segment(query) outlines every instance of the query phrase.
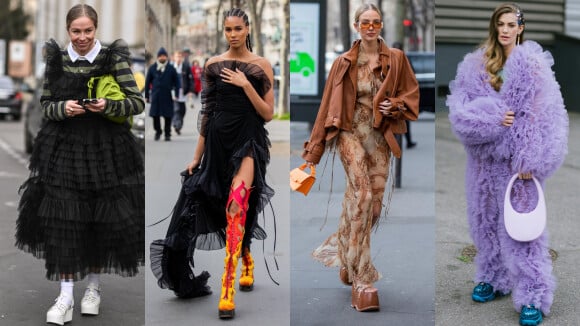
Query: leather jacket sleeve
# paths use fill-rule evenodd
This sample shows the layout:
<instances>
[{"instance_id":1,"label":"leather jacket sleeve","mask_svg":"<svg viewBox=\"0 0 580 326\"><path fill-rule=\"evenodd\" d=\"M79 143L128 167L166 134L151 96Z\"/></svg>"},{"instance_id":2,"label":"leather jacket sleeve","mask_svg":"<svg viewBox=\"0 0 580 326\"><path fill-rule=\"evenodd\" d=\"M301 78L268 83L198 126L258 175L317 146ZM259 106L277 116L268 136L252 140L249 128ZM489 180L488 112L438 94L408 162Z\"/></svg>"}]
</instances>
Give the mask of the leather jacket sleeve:
<instances>
[{"instance_id":1,"label":"leather jacket sleeve","mask_svg":"<svg viewBox=\"0 0 580 326\"><path fill-rule=\"evenodd\" d=\"M326 140L329 129L334 127L329 128L325 127L329 109L329 105L332 95L338 73L338 68L342 59L338 58L333 64L329 73L315 122L313 126L309 141L304 142L304 150L302 156L306 161L318 164L325 150Z\"/></svg>"}]
</instances>

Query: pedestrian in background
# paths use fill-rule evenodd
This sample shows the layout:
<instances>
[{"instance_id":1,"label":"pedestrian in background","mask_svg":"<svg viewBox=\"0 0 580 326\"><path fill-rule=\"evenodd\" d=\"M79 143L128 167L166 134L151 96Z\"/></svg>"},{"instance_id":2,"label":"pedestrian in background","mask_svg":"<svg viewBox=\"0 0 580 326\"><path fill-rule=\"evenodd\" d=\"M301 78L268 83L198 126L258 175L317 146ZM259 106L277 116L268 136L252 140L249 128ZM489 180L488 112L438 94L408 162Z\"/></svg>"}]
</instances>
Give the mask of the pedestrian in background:
<instances>
[{"instance_id":1,"label":"pedestrian in background","mask_svg":"<svg viewBox=\"0 0 580 326\"><path fill-rule=\"evenodd\" d=\"M192 63L192 68L191 68L194 80L194 91L193 91L196 97L201 93L202 89L202 79L203 69L198 60L193 60Z\"/></svg>"},{"instance_id":2,"label":"pedestrian in background","mask_svg":"<svg viewBox=\"0 0 580 326\"><path fill-rule=\"evenodd\" d=\"M194 104L190 95L195 94L195 83L193 66L191 59L191 51L188 47L184 47L182 51L184 65L186 65L188 70L191 74L191 79L190 83L191 87L189 91L188 99L190 102L190 106L193 110Z\"/></svg>"},{"instance_id":3,"label":"pedestrian in background","mask_svg":"<svg viewBox=\"0 0 580 326\"><path fill-rule=\"evenodd\" d=\"M524 242L516 241L509 236L504 225L504 196L508 182L515 173L519 176L511 191L511 203L517 212L531 212L539 200L534 182L528 180L535 176L542 184L563 163L567 148L568 119L559 87L551 67L554 63L552 56L533 41L524 41L525 23L523 11L515 4L502 4L496 8L490 20L488 38L477 50L467 55L458 67L456 78L450 85L451 93L446 100L450 110L449 118L454 132L464 145L467 153L466 182L467 212L471 236L477 249L475 283L471 299L477 302L487 302L499 296L511 293L514 308L520 314L520 325L538 325L542 320L542 314L549 315L556 283L552 271L552 263L548 248L548 236L546 231L536 240Z\"/></svg>"},{"instance_id":4,"label":"pedestrian in background","mask_svg":"<svg viewBox=\"0 0 580 326\"><path fill-rule=\"evenodd\" d=\"M155 63L149 67L146 77L145 86L145 97L147 102L151 103L149 116L153 118L153 124L155 132L155 136L154 140L158 141L164 132L166 142L171 140L171 124L174 113L174 102L180 88L180 77L173 65L169 64L167 51L161 46L157 54L157 59ZM162 116L164 119L164 127L162 130L160 120Z\"/></svg>"},{"instance_id":5,"label":"pedestrian in background","mask_svg":"<svg viewBox=\"0 0 580 326\"><path fill-rule=\"evenodd\" d=\"M224 12L223 31L229 46L227 51L208 60L204 70L204 85L200 118L200 134L192 160L187 167L187 175L174 210L170 226L165 239L156 241L151 245L151 266L160 286L171 289L180 297L200 296L210 293L207 285L208 272L204 272L195 278L189 266L193 266L193 249L211 250L225 248L224 270L218 309L218 318L233 318L235 313L234 297L237 265L240 257L242 264L239 285L240 291L252 291L254 286L254 261L250 251L251 238L266 239L265 230L258 225L258 215L270 201L275 191L265 182L266 167L270 159L270 144L264 124L272 119L274 102L272 67L267 59L252 53L248 15L240 9L235 8Z\"/></svg>"},{"instance_id":6,"label":"pedestrian in background","mask_svg":"<svg viewBox=\"0 0 580 326\"><path fill-rule=\"evenodd\" d=\"M314 258L329 266L340 267L339 277L344 284L352 285L352 298L351 305L359 311L379 310L378 290L373 285L381 276L372 263L370 251L371 230L380 217L385 189L388 183L387 196L389 202L393 188L393 157L400 157L401 151L394 135L406 132L405 120L416 120L418 113L419 89L411 65L402 51L388 47L380 36L383 26L382 15L378 7L372 4L364 4L355 11L353 27L361 35L348 52L341 55L334 61L327 80L316 120L309 139L304 146L303 158L311 165L318 164L327 146L336 148L344 167L347 179L338 231L330 236L313 254Z\"/></svg>"},{"instance_id":7,"label":"pedestrian in background","mask_svg":"<svg viewBox=\"0 0 580 326\"><path fill-rule=\"evenodd\" d=\"M180 77L181 86L178 91L177 97L174 103L174 113L172 123L176 133L180 136L184 118L186 111L186 102L193 92L193 78L190 66L186 58L184 61L184 54L190 51L187 49L182 52L176 51L174 54L174 60L172 63L177 73Z\"/></svg>"},{"instance_id":8,"label":"pedestrian in background","mask_svg":"<svg viewBox=\"0 0 580 326\"><path fill-rule=\"evenodd\" d=\"M63 51L53 39L46 44L46 67L41 106L46 121L35 140L29 166L31 177L22 185L16 234L16 246L45 261L46 278L62 282L60 294L46 314L47 323L62 325L72 320L74 305L73 282L88 278L88 284L81 302L81 313L85 315L98 315L101 301L100 273L115 273L125 276L134 276L144 261L144 165L135 139L126 124L112 121L107 117L126 117L143 111L144 103L130 68L130 54L125 42L119 39L106 48L95 37L98 25L98 15L90 5L80 4L71 8L66 15L66 29L71 42ZM113 75L125 96L124 100L98 99L82 101L88 97L87 83L91 77L99 77L107 74Z\"/></svg>"}]
</instances>

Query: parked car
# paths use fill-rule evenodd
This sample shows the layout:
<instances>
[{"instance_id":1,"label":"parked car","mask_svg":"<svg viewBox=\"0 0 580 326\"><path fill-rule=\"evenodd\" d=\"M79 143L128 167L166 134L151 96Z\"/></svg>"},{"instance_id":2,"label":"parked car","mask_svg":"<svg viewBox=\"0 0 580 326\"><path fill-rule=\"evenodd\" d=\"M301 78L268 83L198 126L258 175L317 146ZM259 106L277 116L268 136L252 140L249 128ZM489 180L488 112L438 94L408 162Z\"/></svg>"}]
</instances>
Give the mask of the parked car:
<instances>
[{"instance_id":1,"label":"parked car","mask_svg":"<svg viewBox=\"0 0 580 326\"><path fill-rule=\"evenodd\" d=\"M30 154L32 151L34 139L41 127L44 122L44 119L40 104L40 98L42 94L43 90L42 85L42 81L40 80L35 84L37 85L33 90L33 94L31 100L27 102L26 109L24 113L24 148L26 153Z\"/></svg>"},{"instance_id":2,"label":"parked car","mask_svg":"<svg viewBox=\"0 0 580 326\"><path fill-rule=\"evenodd\" d=\"M435 112L435 52L406 52L405 54L407 55L415 73L416 78L419 84L420 92L420 97L419 110L424 111Z\"/></svg>"},{"instance_id":3,"label":"parked car","mask_svg":"<svg viewBox=\"0 0 580 326\"><path fill-rule=\"evenodd\" d=\"M137 115L133 115L133 121L131 129L131 131L135 137L138 144L139 144L142 154L144 154L145 150L145 130L146 116L145 109L144 111Z\"/></svg>"},{"instance_id":4,"label":"parked car","mask_svg":"<svg viewBox=\"0 0 580 326\"><path fill-rule=\"evenodd\" d=\"M4 120L7 115L11 115L14 120L19 121L22 115L22 106L23 102L22 97L22 93L20 92L11 78L7 76L0 76L0 120Z\"/></svg>"}]
</instances>

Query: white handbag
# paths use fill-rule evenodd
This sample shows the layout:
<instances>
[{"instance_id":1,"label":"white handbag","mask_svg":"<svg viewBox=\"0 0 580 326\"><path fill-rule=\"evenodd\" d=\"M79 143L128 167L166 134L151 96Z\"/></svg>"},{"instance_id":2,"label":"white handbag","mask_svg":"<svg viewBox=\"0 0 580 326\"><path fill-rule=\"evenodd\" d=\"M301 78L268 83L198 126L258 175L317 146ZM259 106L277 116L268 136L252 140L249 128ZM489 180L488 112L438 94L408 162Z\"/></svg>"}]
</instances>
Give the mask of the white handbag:
<instances>
[{"instance_id":1,"label":"white handbag","mask_svg":"<svg viewBox=\"0 0 580 326\"><path fill-rule=\"evenodd\" d=\"M544 194L541 186L538 180L533 176L533 180L537 190L538 196L538 201L536 207L532 211L525 213L517 212L512 206L510 198L511 190L514 182L518 176L516 173L510 180L505 193L504 206L504 222L507 233L514 240L522 242L528 242L536 239L541 235L545 228L546 224L546 208Z\"/></svg>"}]
</instances>

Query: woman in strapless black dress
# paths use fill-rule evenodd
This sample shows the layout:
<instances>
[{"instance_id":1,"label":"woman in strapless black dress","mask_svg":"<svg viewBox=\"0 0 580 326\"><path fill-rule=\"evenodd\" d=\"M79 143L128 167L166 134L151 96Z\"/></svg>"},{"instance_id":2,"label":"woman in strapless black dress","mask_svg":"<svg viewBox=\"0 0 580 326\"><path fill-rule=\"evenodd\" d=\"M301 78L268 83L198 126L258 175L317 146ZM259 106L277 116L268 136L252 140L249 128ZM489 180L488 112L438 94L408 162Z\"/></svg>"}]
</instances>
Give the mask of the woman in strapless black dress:
<instances>
[{"instance_id":1,"label":"woman in strapless black dress","mask_svg":"<svg viewBox=\"0 0 580 326\"><path fill-rule=\"evenodd\" d=\"M204 88L202 92L202 108L198 122L200 135L192 162L188 164L187 171L184 175L183 186L173 212L172 219L165 239L156 241L151 246L151 265L161 287L172 289L179 297L193 297L210 293L206 283L209 276L207 272L194 276L189 265L193 265L193 248L208 250L227 248L219 307L219 318L232 318L234 314L235 276L238 259L242 257L242 269L239 282L241 291L252 291L254 282L253 271L254 265L250 250L251 239L265 239L267 233L257 224L257 216L270 201L275 191L265 182L266 167L270 159L269 149L270 143L264 124L272 119L274 99L272 67L266 59L251 52L248 17L242 10L235 8L224 13L224 33L230 47L225 53L209 59L204 70Z\"/></svg>"}]
</instances>

